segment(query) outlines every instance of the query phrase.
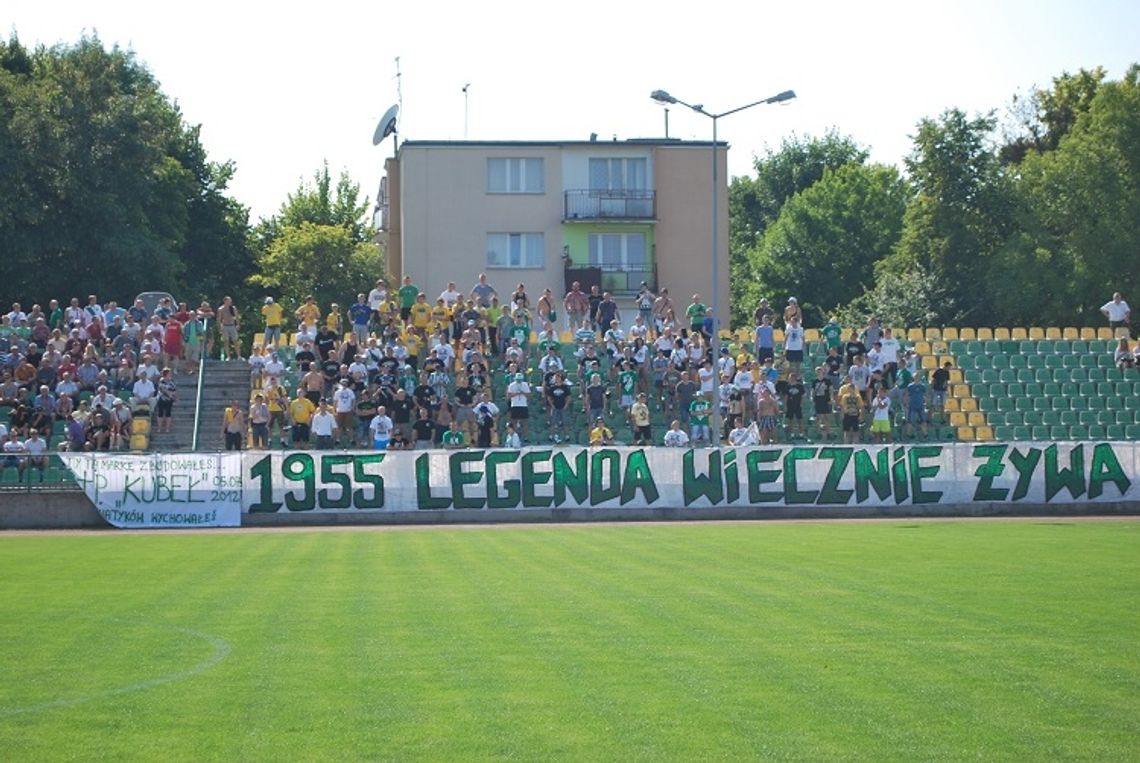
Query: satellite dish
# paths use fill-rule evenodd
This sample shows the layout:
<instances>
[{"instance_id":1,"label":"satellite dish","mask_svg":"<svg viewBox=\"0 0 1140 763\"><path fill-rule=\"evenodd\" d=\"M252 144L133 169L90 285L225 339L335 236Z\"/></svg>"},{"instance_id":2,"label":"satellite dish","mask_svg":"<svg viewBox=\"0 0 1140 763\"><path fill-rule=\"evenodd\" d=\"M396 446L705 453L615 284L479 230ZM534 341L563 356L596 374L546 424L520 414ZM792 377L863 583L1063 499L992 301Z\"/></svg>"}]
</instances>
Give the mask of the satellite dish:
<instances>
[{"instance_id":1,"label":"satellite dish","mask_svg":"<svg viewBox=\"0 0 1140 763\"><path fill-rule=\"evenodd\" d=\"M374 133L373 140L373 145L378 145L388 136L396 132L397 122L397 117L399 110L399 105L392 105L385 113L379 122Z\"/></svg>"}]
</instances>

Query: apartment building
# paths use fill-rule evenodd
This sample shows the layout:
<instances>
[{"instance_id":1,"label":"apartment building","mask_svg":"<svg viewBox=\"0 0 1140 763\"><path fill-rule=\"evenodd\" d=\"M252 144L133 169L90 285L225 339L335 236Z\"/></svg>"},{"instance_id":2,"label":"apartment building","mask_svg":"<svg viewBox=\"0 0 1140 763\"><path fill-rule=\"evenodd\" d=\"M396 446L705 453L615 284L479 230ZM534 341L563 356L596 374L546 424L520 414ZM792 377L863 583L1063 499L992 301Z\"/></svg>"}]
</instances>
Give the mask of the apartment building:
<instances>
[{"instance_id":1,"label":"apartment building","mask_svg":"<svg viewBox=\"0 0 1140 763\"><path fill-rule=\"evenodd\" d=\"M388 159L379 202L379 225L387 253L389 273L394 282L407 275L434 297L452 280L466 291L483 271L502 295L522 282L533 299L547 286L560 296L572 280L598 284L619 298L632 296L644 280L655 290L667 288L681 310L695 292L711 305L712 143L665 139L638 139L619 141L543 142L405 141L395 158ZM727 315L729 285L726 144L719 144L716 152L720 181L718 193L720 315Z\"/></svg>"}]
</instances>

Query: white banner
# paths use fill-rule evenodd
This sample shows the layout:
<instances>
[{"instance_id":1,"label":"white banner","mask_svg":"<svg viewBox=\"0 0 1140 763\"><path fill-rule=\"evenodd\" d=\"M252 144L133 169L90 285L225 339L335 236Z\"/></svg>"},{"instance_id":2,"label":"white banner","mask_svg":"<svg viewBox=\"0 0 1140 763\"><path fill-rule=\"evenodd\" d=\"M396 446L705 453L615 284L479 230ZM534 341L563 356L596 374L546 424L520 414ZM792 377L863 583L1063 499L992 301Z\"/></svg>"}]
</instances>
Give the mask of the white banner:
<instances>
[{"instance_id":1,"label":"white banner","mask_svg":"<svg viewBox=\"0 0 1140 763\"><path fill-rule=\"evenodd\" d=\"M713 449L537 447L523 449L389 452L355 451L295 451L127 456L104 454L61 454L81 485L109 523L122 527L237 526L241 511L270 513L598 507L603 508L664 508L813 506L880 507L984 503L1029 504L1069 504L1140 500L1137 444L1120 442L1026 443L916 444L873 446L813 445Z\"/></svg>"},{"instance_id":2,"label":"white banner","mask_svg":"<svg viewBox=\"0 0 1140 763\"><path fill-rule=\"evenodd\" d=\"M233 527L241 525L242 489L241 454L170 454L124 455L105 453L60 453L61 458L102 516L114 527L131 528Z\"/></svg>"}]
</instances>

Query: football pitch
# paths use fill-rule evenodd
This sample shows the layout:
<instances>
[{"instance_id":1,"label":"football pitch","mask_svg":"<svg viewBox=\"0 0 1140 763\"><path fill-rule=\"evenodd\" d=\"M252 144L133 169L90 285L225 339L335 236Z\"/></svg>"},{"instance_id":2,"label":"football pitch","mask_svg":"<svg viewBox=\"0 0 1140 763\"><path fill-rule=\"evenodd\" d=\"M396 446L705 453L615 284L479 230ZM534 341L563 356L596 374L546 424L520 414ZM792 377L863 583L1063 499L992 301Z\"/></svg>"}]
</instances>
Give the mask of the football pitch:
<instances>
[{"instance_id":1,"label":"football pitch","mask_svg":"<svg viewBox=\"0 0 1140 763\"><path fill-rule=\"evenodd\" d=\"M1135 760L1140 758L1140 522L1037 520L706 524L460 528L424 530L0 535L0 747L6 760L86 759L185 760L707 760L786 759L809 760Z\"/></svg>"}]
</instances>

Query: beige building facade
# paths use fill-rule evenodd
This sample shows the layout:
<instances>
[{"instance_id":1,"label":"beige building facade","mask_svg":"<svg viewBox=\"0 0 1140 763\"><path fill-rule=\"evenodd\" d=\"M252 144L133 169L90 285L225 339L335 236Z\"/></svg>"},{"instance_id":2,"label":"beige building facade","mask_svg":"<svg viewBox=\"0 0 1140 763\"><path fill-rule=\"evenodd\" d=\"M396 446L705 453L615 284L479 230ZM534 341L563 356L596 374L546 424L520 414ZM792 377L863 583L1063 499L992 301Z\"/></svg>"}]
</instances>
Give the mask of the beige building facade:
<instances>
[{"instance_id":1,"label":"beige building facade","mask_svg":"<svg viewBox=\"0 0 1140 763\"><path fill-rule=\"evenodd\" d=\"M396 157L388 160L379 202L379 224L388 259L389 277L395 282L407 275L432 298L453 281L466 292L483 272L504 298L521 282L533 300L548 286L560 297L572 277L585 283L595 282L621 299L631 297L645 280L655 292L667 287L680 313L695 292L712 304L712 143L657 139L618 141L545 142L463 142L405 141ZM726 144L717 146L719 296L718 315L727 316L729 288Z\"/></svg>"}]
</instances>

